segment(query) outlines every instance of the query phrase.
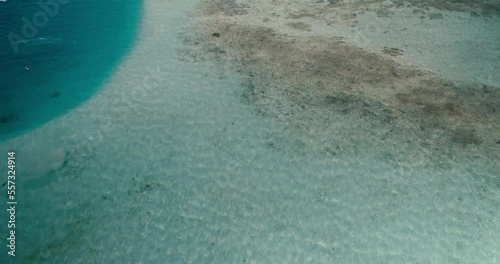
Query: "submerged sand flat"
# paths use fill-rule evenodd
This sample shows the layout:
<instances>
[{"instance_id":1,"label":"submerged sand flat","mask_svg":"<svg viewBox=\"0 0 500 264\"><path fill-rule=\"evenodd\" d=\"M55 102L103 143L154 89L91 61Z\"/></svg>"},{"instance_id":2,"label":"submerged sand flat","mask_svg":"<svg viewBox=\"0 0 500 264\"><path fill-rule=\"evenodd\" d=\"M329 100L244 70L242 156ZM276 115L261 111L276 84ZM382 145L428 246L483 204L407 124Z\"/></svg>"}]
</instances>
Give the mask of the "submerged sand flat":
<instances>
[{"instance_id":1,"label":"submerged sand flat","mask_svg":"<svg viewBox=\"0 0 500 264\"><path fill-rule=\"evenodd\" d=\"M383 136L411 140L417 146L429 146L429 152L450 155L459 152L478 151L497 161L500 141L500 81L495 73L500 66L500 31L492 26L499 21L495 15L479 18L463 12L465 5L437 5L433 2L415 5L380 1L327 3L319 1L306 4L295 1L203 1L198 10L199 21L194 34L186 40L192 47L185 55L196 59L214 59L236 65L246 78L247 92L242 96L260 111L279 119L293 130L301 130L305 133L311 130L328 130L334 115L342 114L365 120L372 130L391 130ZM478 29L455 27L457 21L475 26L483 25ZM457 31L443 36L432 27ZM470 5L471 12L478 12L484 8L474 3ZM401 28L410 31L410 35L400 32ZM481 32L484 27L490 28L492 32ZM473 30L478 35L471 37L469 30ZM360 23L369 29L359 30ZM476 45L472 40L487 46ZM402 48L404 42L412 43ZM390 24L399 24L397 28Z\"/></svg>"},{"instance_id":2,"label":"submerged sand flat","mask_svg":"<svg viewBox=\"0 0 500 264\"><path fill-rule=\"evenodd\" d=\"M17 217L24 222L19 237L23 250L18 257L20 263L437 263L498 263L500 230L499 104L498 75L494 75L495 33L496 17L476 5L474 12L437 6L404 7L389 2L352 4L313 1L180 1L147 0L144 6L144 18L137 44L109 82L96 96L74 111L23 136L1 144L0 151L17 150L20 206ZM401 37L397 30L424 22L418 29L425 33L429 24L448 28L457 21L476 23L475 33L464 27L461 41L420 37L413 33L401 38L377 37L379 31ZM466 54L455 61L475 60L463 73L443 65L449 53ZM380 19L379 29L367 30L371 18ZM479 43L470 41L474 33ZM454 52L466 47L468 52Z\"/></svg>"}]
</instances>

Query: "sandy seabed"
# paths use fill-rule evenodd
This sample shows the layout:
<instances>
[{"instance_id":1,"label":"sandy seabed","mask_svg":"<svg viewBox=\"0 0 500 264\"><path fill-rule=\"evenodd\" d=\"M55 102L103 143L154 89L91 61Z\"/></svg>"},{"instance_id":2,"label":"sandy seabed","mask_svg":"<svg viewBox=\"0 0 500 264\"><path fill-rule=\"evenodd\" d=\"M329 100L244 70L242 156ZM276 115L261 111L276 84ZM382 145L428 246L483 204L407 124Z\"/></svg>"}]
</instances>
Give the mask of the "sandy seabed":
<instances>
[{"instance_id":1,"label":"sandy seabed","mask_svg":"<svg viewBox=\"0 0 500 264\"><path fill-rule=\"evenodd\" d=\"M175 3L151 0L145 1L144 20L137 45L107 85L96 96L76 110L32 132L1 144L0 151L17 151L20 195L19 219L24 222L19 240L19 263L429 263L496 263L500 257L499 247L500 177L500 116L498 68L498 17L482 12L481 5L469 10L438 6L403 6L388 1L357 4L321 2L275 1L186 1Z\"/></svg>"}]
</instances>

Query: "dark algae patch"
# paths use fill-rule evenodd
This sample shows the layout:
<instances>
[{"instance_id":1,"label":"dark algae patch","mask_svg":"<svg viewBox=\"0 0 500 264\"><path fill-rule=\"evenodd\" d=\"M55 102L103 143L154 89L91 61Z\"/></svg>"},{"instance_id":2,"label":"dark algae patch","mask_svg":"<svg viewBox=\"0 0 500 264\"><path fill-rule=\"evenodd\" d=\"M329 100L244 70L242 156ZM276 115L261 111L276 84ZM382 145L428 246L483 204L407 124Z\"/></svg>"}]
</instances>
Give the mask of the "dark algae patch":
<instances>
[{"instance_id":1,"label":"dark algae patch","mask_svg":"<svg viewBox=\"0 0 500 264\"><path fill-rule=\"evenodd\" d=\"M380 56L344 42L341 38L327 37L307 33L307 24L298 24L297 17L287 17L290 31L305 33L289 34L280 32L279 24L275 28L269 23L260 26L234 19L232 15L210 15L206 10L222 10L231 14L225 6L218 6L218 1L208 1L200 6L202 19L186 42L196 44L186 53L197 60L210 59L233 65L243 76L243 101L253 106L258 114L277 119L293 133L304 136L311 131L324 131L323 139L333 143L341 132L332 128L341 115L360 125L359 130L382 140L391 139L400 142L400 148L425 147L429 154L453 156L454 148L478 148L489 153L493 153L492 144L500 138L500 93L498 88L480 84L451 82L432 73L398 64L391 57L403 55L403 50L392 47L385 47ZM212 37L213 32L225 32L217 38ZM303 30L296 30L298 25L303 26ZM368 138L360 136L362 140L369 142ZM216 50L225 50L222 55Z\"/></svg>"},{"instance_id":2,"label":"dark algae patch","mask_svg":"<svg viewBox=\"0 0 500 264\"><path fill-rule=\"evenodd\" d=\"M15 114L11 114L6 116L0 117L0 126L4 125L8 125L14 122L18 119L18 116Z\"/></svg>"},{"instance_id":3,"label":"dark algae patch","mask_svg":"<svg viewBox=\"0 0 500 264\"><path fill-rule=\"evenodd\" d=\"M472 15L477 15L479 14L488 16L489 15L500 15L500 1L496 0L391 0L389 6L400 7L405 7L409 6L427 10L434 8L439 10L454 11L466 12ZM383 2L379 0L359 0L352 3L345 3L342 1L335 1L331 3L335 6L351 5L356 6L364 6L372 4L377 4ZM431 19L441 19L443 15L435 13L431 15Z\"/></svg>"},{"instance_id":4,"label":"dark algae patch","mask_svg":"<svg viewBox=\"0 0 500 264\"><path fill-rule=\"evenodd\" d=\"M382 51L384 53L389 55L394 56L402 55L403 51L403 50L395 48L389 47L384 47Z\"/></svg>"},{"instance_id":5,"label":"dark algae patch","mask_svg":"<svg viewBox=\"0 0 500 264\"><path fill-rule=\"evenodd\" d=\"M291 22L287 24L288 26L297 30L308 31L312 30L311 29L311 26L309 24L302 22Z\"/></svg>"}]
</instances>

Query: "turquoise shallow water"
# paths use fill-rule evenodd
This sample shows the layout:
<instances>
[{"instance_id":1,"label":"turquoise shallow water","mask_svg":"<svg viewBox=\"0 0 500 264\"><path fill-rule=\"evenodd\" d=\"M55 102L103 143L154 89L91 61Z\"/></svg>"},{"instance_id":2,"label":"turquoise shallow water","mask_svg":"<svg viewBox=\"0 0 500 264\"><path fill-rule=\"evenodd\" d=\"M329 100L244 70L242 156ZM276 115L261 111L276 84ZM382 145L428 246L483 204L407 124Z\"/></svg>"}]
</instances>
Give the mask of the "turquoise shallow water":
<instances>
[{"instance_id":1,"label":"turquoise shallow water","mask_svg":"<svg viewBox=\"0 0 500 264\"><path fill-rule=\"evenodd\" d=\"M488 152L474 145L424 144L437 133L412 126L393 127L371 115L344 114L309 104L315 113L295 122L302 127L311 127L305 132L282 124L286 116L263 115L241 95L247 93L245 77L232 66L204 60L194 52L185 54L187 34L197 0L180 1L144 0L144 18L137 44L115 72L113 78L89 100L72 111L33 131L0 143L0 171L6 172L5 152L15 150L18 163L17 258L10 258L2 251L0 263L354 263L437 263L498 263L500 257L498 249L500 200L498 174L500 170L498 152ZM295 104L284 97L279 97L284 105ZM0 233L5 235L8 226L1 224ZM0 195L0 204L5 205L6 195ZM450 150L442 155L436 148ZM194 54L195 60L185 58ZM5 194L6 185L0 189Z\"/></svg>"},{"instance_id":2,"label":"turquoise shallow water","mask_svg":"<svg viewBox=\"0 0 500 264\"><path fill-rule=\"evenodd\" d=\"M85 1L81 0L61 1L44 1L26 0L0 2L0 141L23 133L67 112L92 96L114 70L116 66L133 45L139 22L142 6L140 1ZM39 3L50 3L43 6Z\"/></svg>"}]
</instances>

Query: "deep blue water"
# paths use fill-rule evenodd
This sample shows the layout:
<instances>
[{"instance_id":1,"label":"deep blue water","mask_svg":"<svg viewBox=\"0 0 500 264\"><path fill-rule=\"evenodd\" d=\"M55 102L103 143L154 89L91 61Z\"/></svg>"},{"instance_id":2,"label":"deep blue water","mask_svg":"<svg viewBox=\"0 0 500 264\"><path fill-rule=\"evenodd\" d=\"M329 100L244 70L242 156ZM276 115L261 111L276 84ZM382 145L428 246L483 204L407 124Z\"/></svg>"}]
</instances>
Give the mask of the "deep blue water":
<instances>
[{"instance_id":1,"label":"deep blue water","mask_svg":"<svg viewBox=\"0 0 500 264\"><path fill-rule=\"evenodd\" d=\"M4 2L0 1L0 141L19 135L37 127L69 111L88 99L101 87L133 45L139 27L142 10L141 0L120 1L114 0L10 0ZM51 3L44 6L39 3Z\"/></svg>"}]
</instances>

